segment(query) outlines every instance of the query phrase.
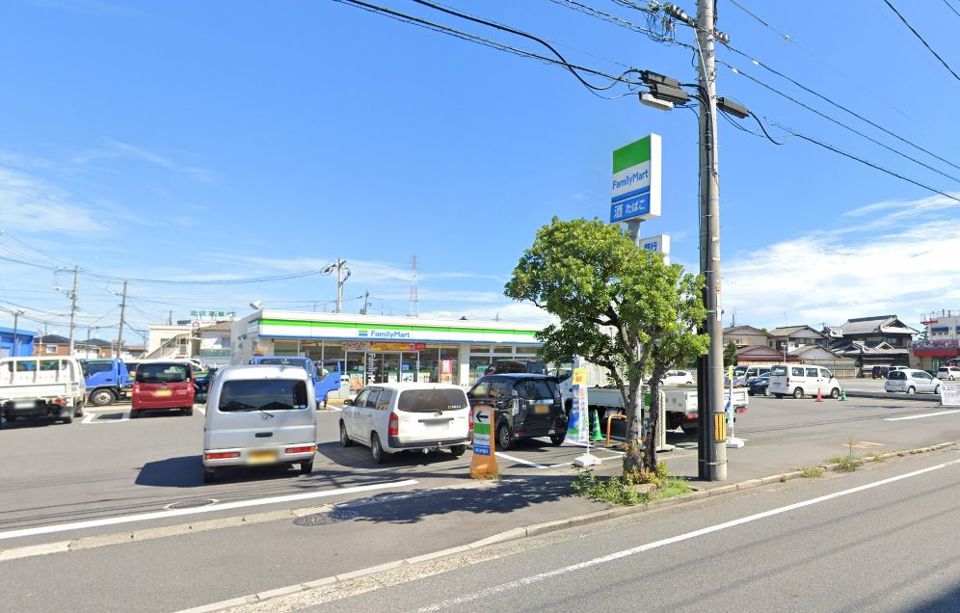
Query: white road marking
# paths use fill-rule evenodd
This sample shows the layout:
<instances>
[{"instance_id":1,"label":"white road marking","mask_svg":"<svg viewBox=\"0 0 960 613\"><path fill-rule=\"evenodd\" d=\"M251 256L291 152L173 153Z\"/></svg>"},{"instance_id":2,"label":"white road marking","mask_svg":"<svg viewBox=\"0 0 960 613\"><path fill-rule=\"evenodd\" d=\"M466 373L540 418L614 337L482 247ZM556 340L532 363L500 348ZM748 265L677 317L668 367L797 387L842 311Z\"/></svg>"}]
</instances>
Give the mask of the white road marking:
<instances>
[{"instance_id":1,"label":"white road marking","mask_svg":"<svg viewBox=\"0 0 960 613\"><path fill-rule=\"evenodd\" d=\"M229 502L201 507L182 509L174 509L115 517L111 517L53 525L5 531L0 533L1 540L91 528L201 514L259 506L327 497L414 485L420 482L411 479L400 481L374 484L336 489Z\"/></svg>"},{"instance_id":2,"label":"white road marking","mask_svg":"<svg viewBox=\"0 0 960 613\"><path fill-rule=\"evenodd\" d=\"M130 420L130 413L128 409L127 411L123 411L122 416L118 419L111 419L102 421L98 419L101 415L90 413L86 415L80 425L97 425L119 423Z\"/></svg>"},{"instance_id":3,"label":"white road marking","mask_svg":"<svg viewBox=\"0 0 960 613\"><path fill-rule=\"evenodd\" d=\"M930 467L792 504L765 511L635 547L564 567L515 580L459 597L445 600L420 609L420 612L437 611L461 605L544 581L549 579L670 545L813 505L917 476L960 463L960 458Z\"/></svg>"},{"instance_id":4,"label":"white road marking","mask_svg":"<svg viewBox=\"0 0 960 613\"><path fill-rule=\"evenodd\" d=\"M206 411L206 406L204 405L199 405L195 408L201 413L199 414L205 415Z\"/></svg>"},{"instance_id":5,"label":"white road marking","mask_svg":"<svg viewBox=\"0 0 960 613\"><path fill-rule=\"evenodd\" d=\"M960 410L946 410L937 412L924 414L907 416L903 417L890 418L886 418L885 421L897 421L918 419L952 414L960 413Z\"/></svg>"},{"instance_id":6,"label":"white road marking","mask_svg":"<svg viewBox=\"0 0 960 613\"><path fill-rule=\"evenodd\" d=\"M563 463L548 465L543 465L501 452L495 452L497 457L498 456L513 462L533 467L542 470L547 469L560 468L573 465L573 461ZM620 452L616 452L608 450L603 450L617 455L608 457L596 456L601 462L605 460L616 459L625 454Z\"/></svg>"},{"instance_id":7,"label":"white road marking","mask_svg":"<svg viewBox=\"0 0 960 613\"><path fill-rule=\"evenodd\" d=\"M88 424L92 422L96 417L96 415L92 413L88 412L87 412L81 424Z\"/></svg>"},{"instance_id":8,"label":"white road marking","mask_svg":"<svg viewBox=\"0 0 960 613\"><path fill-rule=\"evenodd\" d=\"M495 455L511 461L513 462L530 466L540 469L545 469L550 467L540 464L526 460L501 452L496 452L495 450Z\"/></svg>"}]
</instances>

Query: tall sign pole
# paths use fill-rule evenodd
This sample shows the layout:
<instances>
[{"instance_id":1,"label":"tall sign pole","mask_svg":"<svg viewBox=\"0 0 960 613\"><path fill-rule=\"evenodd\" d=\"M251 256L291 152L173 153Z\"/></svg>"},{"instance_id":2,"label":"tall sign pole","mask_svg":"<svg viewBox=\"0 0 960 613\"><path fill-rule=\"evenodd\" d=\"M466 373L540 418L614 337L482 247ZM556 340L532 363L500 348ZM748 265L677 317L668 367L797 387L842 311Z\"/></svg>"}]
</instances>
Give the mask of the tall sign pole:
<instances>
[{"instance_id":1,"label":"tall sign pole","mask_svg":"<svg viewBox=\"0 0 960 613\"><path fill-rule=\"evenodd\" d=\"M714 53L715 23L714 0L697 0L697 35L699 63L700 114L700 239L701 271L705 278L704 301L707 312L706 332L709 336L709 349L704 365L698 368L698 387L702 390L699 417L698 473L701 480L720 481L727 479L725 436L719 441L721 432L717 432L718 414L724 414L722 313L720 304L721 278L719 232L719 207L716 82Z\"/></svg>"},{"instance_id":2,"label":"tall sign pole","mask_svg":"<svg viewBox=\"0 0 960 613\"><path fill-rule=\"evenodd\" d=\"M75 344L75 316L77 308L77 298L78 278L79 266L75 266L73 274L73 279L72 290L69 296L71 300L71 305L69 329L69 354L74 356Z\"/></svg>"},{"instance_id":3,"label":"tall sign pole","mask_svg":"<svg viewBox=\"0 0 960 613\"><path fill-rule=\"evenodd\" d=\"M125 323L125 310L127 294L127 281L124 281L123 287L121 308L118 334L117 341L117 351L115 357L119 359L122 358L122 348L123 330Z\"/></svg>"}]
</instances>

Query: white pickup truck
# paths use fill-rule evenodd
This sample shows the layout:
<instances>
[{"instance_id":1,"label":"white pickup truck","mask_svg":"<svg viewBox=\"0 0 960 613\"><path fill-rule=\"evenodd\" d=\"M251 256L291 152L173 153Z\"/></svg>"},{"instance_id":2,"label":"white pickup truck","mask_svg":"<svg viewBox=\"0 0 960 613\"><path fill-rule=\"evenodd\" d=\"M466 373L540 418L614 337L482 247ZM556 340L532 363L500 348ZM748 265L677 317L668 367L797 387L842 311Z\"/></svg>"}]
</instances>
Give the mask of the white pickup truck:
<instances>
[{"instance_id":1,"label":"white pickup truck","mask_svg":"<svg viewBox=\"0 0 960 613\"><path fill-rule=\"evenodd\" d=\"M660 386L664 396L664 408L666 420L665 427L670 430L682 427L686 433L697 430L699 408L697 386L683 386ZM624 412L624 403L620 391L612 386L605 369L594 365L587 365L588 403L591 408L600 409L601 420L609 413ZM746 388L732 388L733 406L737 412L743 412L749 404L749 396ZM569 412L572 408L573 386L571 377L559 383L564 408ZM725 398L729 400L732 391L728 386L725 390ZM649 390L645 387L645 395L649 395ZM643 406L649 406L648 398Z\"/></svg>"},{"instance_id":2,"label":"white pickup truck","mask_svg":"<svg viewBox=\"0 0 960 613\"><path fill-rule=\"evenodd\" d=\"M20 417L35 418L46 418L71 423L75 417L82 417L86 390L82 368L74 357L20 357L0 359L0 422L10 423Z\"/></svg>"}]
</instances>

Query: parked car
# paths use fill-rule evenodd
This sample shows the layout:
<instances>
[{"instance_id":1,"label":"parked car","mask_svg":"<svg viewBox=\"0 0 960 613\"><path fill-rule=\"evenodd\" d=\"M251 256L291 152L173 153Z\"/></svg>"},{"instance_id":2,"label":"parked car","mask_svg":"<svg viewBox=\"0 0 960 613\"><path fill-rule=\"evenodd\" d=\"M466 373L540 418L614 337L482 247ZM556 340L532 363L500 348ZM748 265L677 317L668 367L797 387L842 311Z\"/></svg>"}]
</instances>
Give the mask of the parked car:
<instances>
[{"instance_id":1,"label":"parked car","mask_svg":"<svg viewBox=\"0 0 960 613\"><path fill-rule=\"evenodd\" d=\"M872 379L885 379L890 370L891 369L889 365L873 365L871 372Z\"/></svg>"},{"instance_id":2,"label":"parked car","mask_svg":"<svg viewBox=\"0 0 960 613\"><path fill-rule=\"evenodd\" d=\"M840 384L831 372L826 368L814 365L779 364L771 366L768 391L779 399L788 394L798 399L808 395L814 395L821 394L835 399L840 397L841 391Z\"/></svg>"},{"instance_id":3,"label":"parked car","mask_svg":"<svg viewBox=\"0 0 960 613\"><path fill-rule=\"evenodd\" d=\"M735 368L734 373L734 386L744 386L748 385L752 379L770 371L770 367L754 366L740 366Z\"/></svg>"},{"instance_id":4,"label":"parked car","mask_svg":"<svg viewBox=\"0 0 960 613\"><path fill-rule=\"evenodd\" d=\"M470 404L462 388L448 384L410 383L391 383L367 386L355 399L346 401L339 417L340 444L346 448L357 442L370 447L373 460L377 463L383 463L391 453L406 450L449 449L456 458L464 453L470 437Z\"/></svg>"},{"instance_id":5,"label":"parked car","mask_svg":"<svg viewBox=\"0 0 960 613\"><path fill-rule=\"evenodd\" d=\"M38 358L28 357L7 357L0 360L0 421L12 422L21 417L32 418L43 418L71 423L75 417L82 417L86 394L84 378L79 361L71 357Z\"/></svg>"},{"instance_id":6,"label":"parked car","mask_svg":"<svg viewBox=\"0 0 960 613\"><path fill-rule=\"evenodd\" d=\"M755 395L763 395L765 396L769 395L768 388L770 376L770 372L768 372L753 378L748 385L748 394L752 396Z\"/></svg>"},{"instance_id":7,"label":"parked car","mask_svg":"<svg viewBox=\"0 0 960 613\"><path fill-rule=\"evenodd\" d=\"M960 378L960 367L950 366L942 366L937 371L936 377L941 380L947 380L952 381Z\"/></svg>"},{"instance_id":8,"label":"parked car","mask_svg":"<svg viewBox=\"0 0 960 613\"><path fill-rule=\"evenodd\" d=\"M132 392L132 399L130 415L131 419L138 417L145 411L178 409L183 415L192 415L195 395L191 364L181 361L171 361L169 362L145 362L140 364L136 371L136 377Z\"/></svg>"},{"instance_id":9,"label":"parked car","mask_svg":"<svg viewBox=\"0 0 960 613\"><path fill-rule=\"evenodd\" d=\"M888 374L885 384L885 389L887 393L902 392L910 394L919 393L940 393L940 380L931 376L930 374L924 371L916 369L899 369Z\"/></svg>"},{"instance_id":10,"label":"parked car","mask_svg":"<svg viewBox=\"0 0 960 613\"><path fill-rule=\"evenodd\" d=\"M279 465L299 465L300 474L311 474L317 446L316 437L316 417L314 392L308 373L298 366L244 366L226 367L217 371L211 382L206 410L203 443L203 479L206 484L214 481L220 468L232 466Z\"/></svg>"},{"instance_id":11,"label":"parked car","mask_svg":"<svg viewBox=\"0 0 960 613\"><path fill-rule=\"evenodd\" d=\"M496 420L495 431L497 448L504 450L511 449L517 439L549 436L552 443L558 446L562 444L566 435L568 416L561 403L561 395L555 377L531 374L502 374L482 376L467 394L471 405L484 404L496 408Z\"/></svg>"},{"instance_id":12,"label":"parked car","mask_svg":"<svg viewBox=\"0 0 960 613\"><path fill-rule=\"evenodd\" d=\"M661 385L665 386L680 385L694 385L694 379L691 372L682 370L672 370L667 372L661 381Z\"/></svg>"},{"instance_id":13,"label":"parked car","mask_svg":"<svg viewBox=\"0 0 960 613\"><path fill-rule=\"evenodd\" d=\"M122 360L110 359L85 360L81 362L84 374L89 402L95 406L107 406L124 397L129 389L129 372L126 365Z\"/></svg>"},{"instance_id":14,"label":"parked car","mask_svg":"<svg viewBox=\"0 0 960 613\"><path fill-rule=\"evenodd\" d=\"M319 373L316 365L310 358L293 356L256 356L250 362L251 364L270 365L297 366L302 368L307 374L310 381L314 388L315 407L319 409L321 404L325 404L328 392L340 389L341 381L341 374L339 371L322 375L322 368ZM332 362L339 368L340 362Z\"/></svg>"}]
</instances>

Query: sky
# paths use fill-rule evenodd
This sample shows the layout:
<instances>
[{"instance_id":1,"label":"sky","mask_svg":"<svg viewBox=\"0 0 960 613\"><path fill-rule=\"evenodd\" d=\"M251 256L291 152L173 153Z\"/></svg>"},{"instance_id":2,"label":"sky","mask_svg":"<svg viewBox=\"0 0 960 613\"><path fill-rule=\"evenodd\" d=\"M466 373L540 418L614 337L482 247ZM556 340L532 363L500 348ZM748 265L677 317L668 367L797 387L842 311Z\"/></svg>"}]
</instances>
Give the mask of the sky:
<instances>
[{"instance_id":1,"label":"sky","mask_svg":"<svg viewBox=\"0 0 960 613\"><path fill-rule=\"evenodd\" d=\"M673 261L697 271L697 118L693 108L664 112L642 105L624 85L608 90L613 99L597 98L564 69L402 23L330 0L121 2L112 0L10 0L0 4L0 116L0 261L0 325L12 325L11 309L25 310L20 326L65 334L73 266L79 266L77 336L116 337L122 279L130 279L127 338L167 319L188 319L192 310L232 310L243 316L255 300L270 308L332 311L337 282L324 274L264 283L222 285L216 282L315 271L342 257L352 272L344 288L344 311L357 313L369 291L371 314L410 314L411 257L416 256L420 316L542 323L545 313L503 297L503 286L538 228L553 218L608 218L612 150L653 132L663 136L663 216L643 223L642 234L671 234ZM937 159L869 125L726 48L718 47L718 92L751 108L779 146L761 135L754 119L719 123L719 153L724 322L759 326L839 324L848 318L893 313L916 325L927 311L960 307L958 201L871 168L785 132L784 126L952 196L960 195L960 126L954 117L960 84L881 0L787 3L719 0L717 28L729 34L731 46L943 159ZM617 75L630 66L694 82L693 30L678 25L674 43L662 42L551 1L497 2L446 0L448 6L503 23L548 40L571 62ZM893 3L954 70L960 71L960 55L952 35L960 25L960 0ZM379 4L534 52L550 53L534 42L436 12L407 0L379 0ZM584 4L646 28L647 14L611 0L581 0ZM749 79L754 78L887 146L880 146Z\"/></svg>"}]
</instances>

